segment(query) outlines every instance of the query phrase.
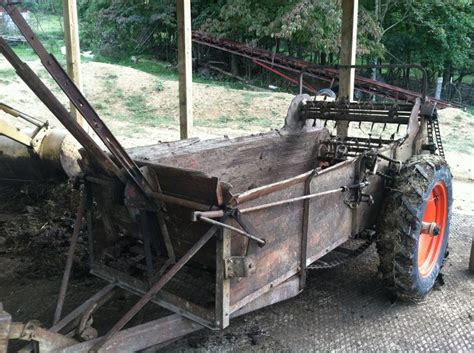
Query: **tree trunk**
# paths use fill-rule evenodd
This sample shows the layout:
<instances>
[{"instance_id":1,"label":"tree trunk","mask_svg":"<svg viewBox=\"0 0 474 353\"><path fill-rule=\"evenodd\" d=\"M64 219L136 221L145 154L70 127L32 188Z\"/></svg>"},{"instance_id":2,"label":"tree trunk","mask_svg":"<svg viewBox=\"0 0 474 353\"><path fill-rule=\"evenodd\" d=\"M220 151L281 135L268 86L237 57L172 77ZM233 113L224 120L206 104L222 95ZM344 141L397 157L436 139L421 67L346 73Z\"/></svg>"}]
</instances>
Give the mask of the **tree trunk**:
<instances>
[{"instance_id":1,"label":"tree trunk","mask_svg":"<svg viewBox=\"0 0 474 353\"><path fill-rule=\"evenodd\" d=\"M444 69L442 77L443 77L443 88L450 82L452 74L452 64L449 62L445 62Z\"/></svg>"},{"instance_id":2,"label":"tree trunk","mask_svg":"<svg viewBox=\"0 0 474 353\"><path fill-rule=\"evenodd\" d=\"M321 65L326 65L327 63L327 56L325 52L321 52L321 56L320 54L321 59L320 61Z\"/></svg>"},{"instance_id":3,"label":"tree trunk","mask_svg":"<svg viewBox=\"0 0 474 353\"><path fill-rule=\"evenodd\" d=\"M231 54L231 73L236 76L239 76L239 66L238 59L237 55L233 54Z\"/></svg>"}]
</instances>

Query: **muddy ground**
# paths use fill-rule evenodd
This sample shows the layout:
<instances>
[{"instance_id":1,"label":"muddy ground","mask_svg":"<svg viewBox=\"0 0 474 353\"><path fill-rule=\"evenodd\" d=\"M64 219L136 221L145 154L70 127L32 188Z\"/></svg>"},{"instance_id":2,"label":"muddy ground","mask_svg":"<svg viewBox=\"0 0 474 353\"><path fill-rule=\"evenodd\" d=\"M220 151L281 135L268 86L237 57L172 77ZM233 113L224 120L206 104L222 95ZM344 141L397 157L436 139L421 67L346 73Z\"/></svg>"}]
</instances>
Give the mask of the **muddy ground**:
<instances>
[{"instance_id":1,"label":"muddy ground","mask_svg":"<svg viewBox=\"0 0 474 353\"><path fill-rule=\"evenodd\" d=\"M452 223L449 259L443 271L445 285L438 285L433 293L422 303L412 304L397 301L385 290L377 273L378 258L373 245L360 257L334 269L310 271L307 289L297 297L236 319L228 329L218 332L203 330L181 339L161 351L166 352L202 352L285 351L290 352L322 350L326 351L381 350L442 350L472 351L474 341L470 328L474 323L474 278L467 271L470 244L474 227L474 214L455 212ZM0 301L16 321L27 321L35 317L47 328L51 324L69 242L77 200L77 192L68 185L43 184L34 188L1 188L0 194ZM104 286L105 282L87 274L87 243L83 231L80 238L64 312L68 312ZM94 325L101 334L139 298L123 294L104 306L94 317ZM132 321L132 325L148 321L166 313L151 304ZM474 203L474 193L464 197L464 202ZM23 345L17 341L10 347L12 352ZM455 183L455 193L459 184Z\"/></svg>"}]
</instances>

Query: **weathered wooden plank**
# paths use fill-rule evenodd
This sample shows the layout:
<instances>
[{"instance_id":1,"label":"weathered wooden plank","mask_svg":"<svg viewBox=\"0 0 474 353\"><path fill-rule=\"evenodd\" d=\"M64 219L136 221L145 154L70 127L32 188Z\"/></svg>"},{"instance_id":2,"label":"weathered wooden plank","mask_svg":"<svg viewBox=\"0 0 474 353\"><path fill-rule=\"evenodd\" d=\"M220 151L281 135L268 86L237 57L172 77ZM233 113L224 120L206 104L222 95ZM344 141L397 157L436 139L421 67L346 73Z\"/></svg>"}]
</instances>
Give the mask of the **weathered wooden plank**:
<instances>
[{"instance_id":1,"label":"weathered wooden plank","mask_svg":"<svg viewBox=\"0 0 474 353\"><path fill-rule=\"evenodd\" d=\"M180 337L203 328L204 327L177 314L172 315L129 328L125 330L121 331L102 348L100 352L105 352L109 353L116 352L132 352L139 351L148 347ZM65 348L61 351L67 353L74 353L87 352L104 337L100 337L92 340L76 344Z\"/></svg>"},{"instance_id":2,"label":"weathered wooden plank","mask_svg":"<svg viewBox=\"0 0 474 353\"><path fill-rule=\"evenodd\" d=\"M307 256L311 257L340 239L346 240L351 236L352 214L352 210L343 202L350 197L350 191L323 196L323 197L312 199L310 203L308 230L308 241ZM348 160L325 170L314 178L311 183L311 193L316 193L346 185L353 184L354 172L353 160Z\"/></svg>"},{"instance_id":3,"label":"weathered wooden plank","mask_svg":"<svg viewBox=\"0 0 474 353\"><path fill-rule=\"evenodd\" d=\"M228 185L223 185L217 177L208 175L200 171L157 164L143 163L139 163L140 166L146 165L156 173L163 193L173 196L187 199L209 205L221 205L231 197L229 191L231 187Z\"/></svg>"},{"instance_id":4,"label":"weathered wooden plank","mask_svg":"<svg viewBox=\"0 0 474 353\"><path fill-rule=\"evenodd\" d=\"M239 279L235 278L231 279L231 307L245 297L256 291L295 268L299 265L301 234L303 218L303 203L302 201L244 214L247 222L251 223L260 236L266 240L266 244L263 248L253 247L254 252L250 255L257 271L249 277ZM271 202L304 194L304 183L299 183L288 188L265 196L259 199L247 202L245 207ZM245 249L231 255L240 255ZM238 251L233 245L233 251Z\"/></svg>"},{"instance_id":5,"label":"weathered wooden plank","mask_svg":"<svg viewBox=\"0 0 474 353\"><path fill-rule=\"evenodd\" d=\"M248 220L256 229L261 237L265 238L267 243L263 248L259 248L251 256L256 268L256 272L248 278L236 279L231 279L231 305L234 306L242 299L299 266L301 262L301 238L303 227L303 200L292 203L244 214ZM348 239L351 234L351 210L343 201L350 195L343 192L320 197L309 200L309 214L307 255L309 259L316 255L323 256L326 249L330 249ZM314 177L311 183L311 194L337 188L344 185L353 184L353 161L347 161L322 171ZM304 195L305 183L298 183L287 188L264 196L258 199L246 203L246 207ZM233 246L233 251L240 251Z\"/></svg>"},{"instance_id":6,"label":"weathered wooden plank","mask_svg":"<svg viewBox=\"0 0 474 353\"><path fill-rule=\"evenodd\" d=\"M208 175L217 177L233 186L233 193L240 193L256 187L280 181L308 171L314 168L320 140L328 138L329 134L325 128L294 135L283 135L276 131L264 134L241 137L233 139L224 138L202 141L184 145L180 143L179 148L175 148L173 143L133 148L128 150L129 154L137 161L202 171Z\"/></svg>"}]
</instances>

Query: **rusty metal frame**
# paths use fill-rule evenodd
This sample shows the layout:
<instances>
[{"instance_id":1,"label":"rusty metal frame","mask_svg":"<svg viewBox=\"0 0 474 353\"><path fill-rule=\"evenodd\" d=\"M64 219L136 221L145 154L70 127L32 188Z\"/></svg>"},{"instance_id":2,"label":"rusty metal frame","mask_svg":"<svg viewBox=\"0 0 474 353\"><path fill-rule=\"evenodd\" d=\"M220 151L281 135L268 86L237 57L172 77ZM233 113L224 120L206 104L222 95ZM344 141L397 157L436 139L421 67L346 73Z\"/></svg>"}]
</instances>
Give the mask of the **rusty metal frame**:
<instances>
[{"instance_id":1,"label":"rusty metal frame","mask_svg":"<svg viewBox=\"0 0 474 353\"><path fill-rule=\"evenodd\" d=\"M299 80L301 83L301 72L305 76L332 83L338 80L340 65L336 67L332 66L318 65L299 59L275 53L261 48L248 46L248 45L222 38L215 38L203 32L193 31L192 35L193 41L198 44L244 57L254 62L260 62L272 67L276 67L300 75ZM416 98L423 98L427 91L423 88L424 92L420 93L412 91L384 83L360 76L356 76L355 81L356 88L364 92L378 96L398 100L415 102ZM438 107L445 107L452 106L461 107L463 106L429 97L430 101L437 103ZM373 67L372 64L367 66Z\"/></svg>"},{"instance_id":2,"label":"rusty metal frame","mask_svg":"<svg viewBox=\"0 0 474 353\"><path fill-rule=\"evenodd\" d=\"M306 268L307 250L308 242L309 222L310 202L310 198L305 198L303 205L303 226L301 239L300 260L300 274L299 289L301 290L305 288L306 282L306 274L307 276ZM311 182L313 178L317 173L316 168L310 176L305 180L304 193L305 195L309 195L311 191Z\"/></svg>"}]
</instances>

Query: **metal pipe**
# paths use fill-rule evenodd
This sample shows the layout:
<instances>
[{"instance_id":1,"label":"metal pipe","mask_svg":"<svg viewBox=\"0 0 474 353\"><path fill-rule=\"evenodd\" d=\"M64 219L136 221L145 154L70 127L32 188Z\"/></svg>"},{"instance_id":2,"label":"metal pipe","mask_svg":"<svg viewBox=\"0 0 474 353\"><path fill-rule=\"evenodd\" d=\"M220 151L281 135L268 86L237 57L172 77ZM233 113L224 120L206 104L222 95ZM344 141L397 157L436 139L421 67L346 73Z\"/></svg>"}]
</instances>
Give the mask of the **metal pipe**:
<instances>
[{"instance_id":1,"label":"metal pipe","mask_svg":"<svg viewBox=\"0 0 474 353\"><path fill-rule=\"evenodd\" d=\"M85 171L87 164L79 151L80 147L77 143L67 131L56 129L49 129L44 133L40 133L41 136L35 135L35 131L21 130L22 133L34 139L35 147L25 145L4 136L0 136L0 179L2 182L7 180L28 181L37 181L53 179L63 180L67 177L74 178L78 176Z\"/></svg>"},{"instance_id":2,"label":"metal pipe","mask_svg":"<svg viewBox=\"0 0 474 353\"><path fill-rule=\"evenodd\" d=\"M215 218L220 218L224 216L225 212L222 210L213 210L209 211L205 211L201 212L202 211L197 211L193 212L192 219L194 221L200 220L199 219L200 217Z\"/></svg>"},{"instance_id":3,"label":"metal pipe","mask_svg":"<svg viewBox=\"0 0 474 353\"><path fill-rule=\"evenodd\" d=\"M152 287L112 328L104 337L104 338L97 343L89 352L96 352L120 330L158 293L176 274L212 237L218 230L217 226L213 226L202 236L200 240L193 245L186 253L183 257L181 257L171 269L163 275L157 283L152 286Z\"/></svg>"},{"instance_id":4,"label":"metal pipe","mask_svg":"<svg viewBox=\"0 0 474 353\"><path fill-rule=\"evenodd\" d=\"M27 114L21 112L3 103L0 103L0 110L1 110L10 115L14 117L23 119L24 120L37 127L42 127L45 123L36 118L33 117Z\"/></svg>"},{"instance_id":5,"label":"metal pipe","mask_svg":"<svg viewBox=\"0 0 474 353\"><path fill-rule=\"evenodd\" d=\"M394 159L379 153L378 152L377 157L378 157L385 160L395 164L399 164L399 172L400 172L403 166L403 162L399 160Z\"/></svg>"},{"instance_id":6,"label":"metal pipe","mask_svg":"<svg viewBox=\"0 0 474 353\"><path fill-rule=\"evenodd\" d=\"M261 245L263 245L262 246L266 244L266 241L242 230L232 226L226 224L206 217L200 216L199 215L198 219L210 224L224 228L226 228L233 231L243 235L255 241Z\"/></svg>"},{"instance_id":7,"label":"metal pipe","mask_svg":"<svg viewBox=\"0 0 474 353\"><path fill-rule=\"evenodd\" d=\"M261 205L250 207L244 209L240 209L240 213L247 213L256 211L285 204L296 202L313 198L327 195L339 192L344 192L351 189L359 188L363 188L369 185L369 182L363 182L348 186L342 186L338 188L318 193L311 194L293 198L278 201Z\"/></svg>"},{"instance_id":8,"label":"metal pipe","mask_svg":"<svg viewBox=\"0 0 474 353\"><path fill-rule=\"evenodd\" d=\"M339 187L339 188L331 190L313 194L306 195L289 199L282 200L274 202L246 208L240 210L241 213L247 213L256 211L285 204L291 203L304 200L327 195L339 192L343 192L345 190L341 187Z\"/></svg>"},{"instance_id":9,"label":"metal pipe","mask_svg":"<svg viewBox=\"0 0 474 353\"><path fill-rule=\"evenodd\" d=\"M72 267L74 255L75 250L82 223L82 219L84 214L86 199L86 193L84 190L84 185L81 185L80 202L75 221L73 233L70 244L65 268L63 275L59 296L55 312L54 317L53 323L56 324L60 320L62 309L64 303Z\"/></svg>"}]
</instances>

